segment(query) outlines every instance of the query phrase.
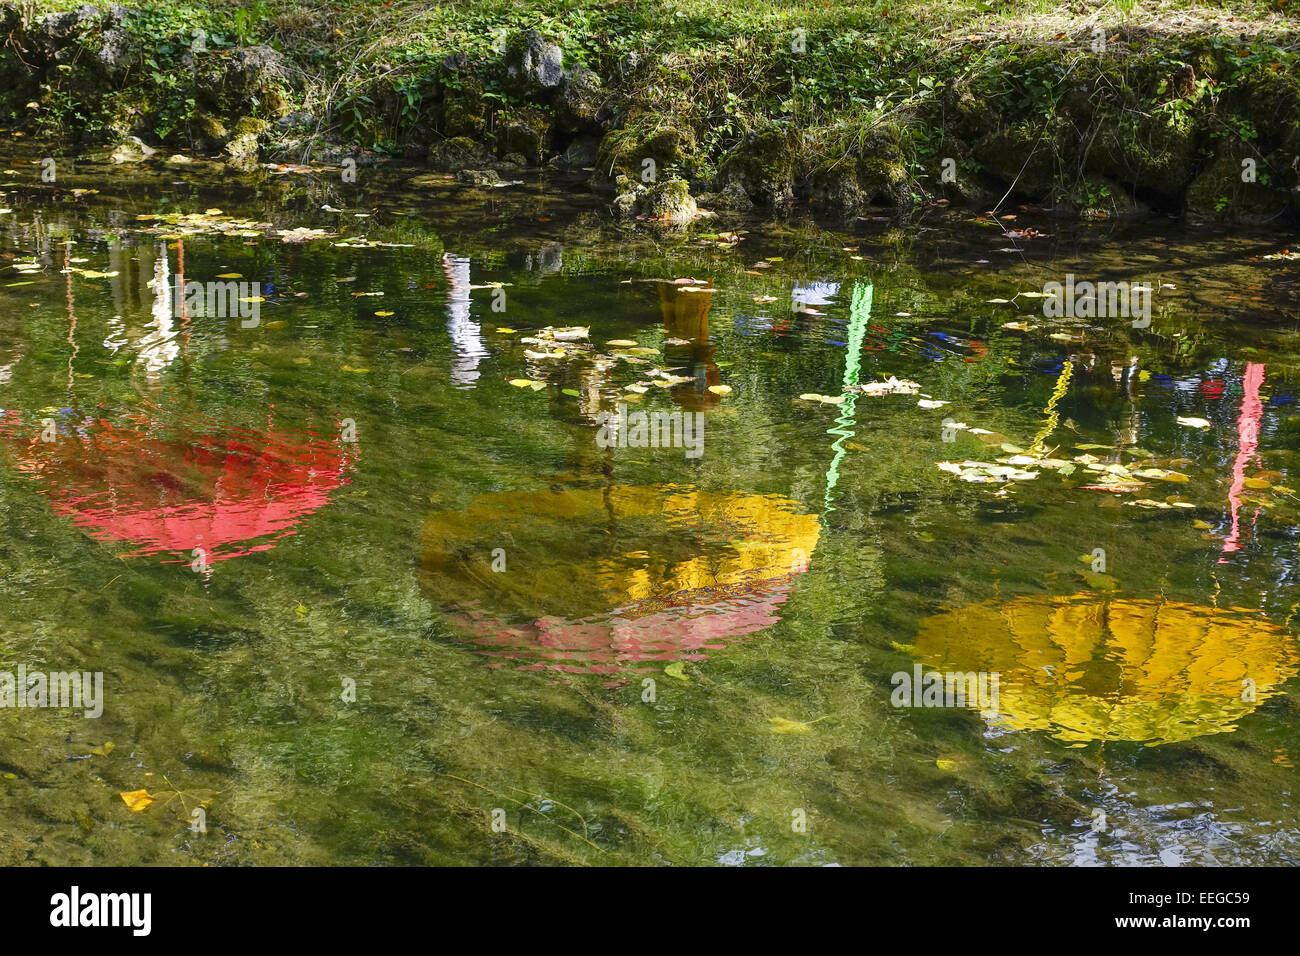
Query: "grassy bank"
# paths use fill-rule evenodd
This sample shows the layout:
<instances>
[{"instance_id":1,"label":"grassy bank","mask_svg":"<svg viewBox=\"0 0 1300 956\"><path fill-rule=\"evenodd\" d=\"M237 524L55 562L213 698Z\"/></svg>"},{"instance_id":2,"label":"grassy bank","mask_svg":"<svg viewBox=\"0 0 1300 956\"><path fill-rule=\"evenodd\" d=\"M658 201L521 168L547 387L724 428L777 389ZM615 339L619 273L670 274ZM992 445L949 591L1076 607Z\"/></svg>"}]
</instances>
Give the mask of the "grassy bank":
<instances>
[{"instance_id":1,"label":"grassy bank","mask_svg":"<svg viewBox=\"0 0 1300 956\"><path fill-rule=\"evenodd\" d=\"M831 4L582 2L310 5L288 2L211 2L95 8L59 2L3 5L2 114L22 133L55 137L72 149L119 145L131 135L161 151L191 150L251 173L264 161L335 163L391 157L508 180L529 167L568 167L617 197L620 212L652 218L689 218L696 206L774 208L809 202L844 217L878 205L903 210L943 198L984 208L1026 200L1092 219L1172 211L1200 219L1278 221L1300 209L1300 28L1285 0L1213 6L1177 3L906 3L877 0Z\"/></svg>"}]
</instances>

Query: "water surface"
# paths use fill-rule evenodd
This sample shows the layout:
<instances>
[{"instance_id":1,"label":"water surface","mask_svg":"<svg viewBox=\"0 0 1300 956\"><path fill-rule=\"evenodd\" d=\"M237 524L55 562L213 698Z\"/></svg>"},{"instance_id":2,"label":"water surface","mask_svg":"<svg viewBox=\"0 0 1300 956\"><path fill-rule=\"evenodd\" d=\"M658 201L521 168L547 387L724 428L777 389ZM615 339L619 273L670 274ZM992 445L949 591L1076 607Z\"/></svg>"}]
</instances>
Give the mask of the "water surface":
<instances>
[{"instance_id":1,"label":"water surface","mask_svg":"<svg viewBox=\"0 0 1300 956\"><path fill-rule=\"evenodd\" d=\"M1174 222L1064 227L1026 210L1017 219L1054 237L1009 241L991 220L936 207L909 224L727 221L686 233L610 223L597 200L557 179L489 193L386 167L345 185L329 170L241 185L200 164L133 173L81 161L44 186L27 151L10 152L0 226L0 669L103 671L107 704L99 720L60 710L0 709L0 860L11 863L376 864L446 863L897 864L1295 863L1300 856L1295 800L1297 461L1297 280L1283 235L1182 231ZM1157 284L1150 328L1121 319L1046 320L1031 293L1068 274ZM892 707L892 675L922 668L1000 673L999 710ZM629 410L703 416L702 451L598 445L602 412ZM175 300L185 281L256 283L257 317L196 315ZM1038 475L984 482L966 461ZM538 330L574 327L588 338L555 343ZM155 802L134 813L119 794L142 790ZM916 387L871 395L891 375ZM1016 465L1018 454L1073 466ZM208 832L188 829L203 804Z\"/></svg>"}]
</instances>

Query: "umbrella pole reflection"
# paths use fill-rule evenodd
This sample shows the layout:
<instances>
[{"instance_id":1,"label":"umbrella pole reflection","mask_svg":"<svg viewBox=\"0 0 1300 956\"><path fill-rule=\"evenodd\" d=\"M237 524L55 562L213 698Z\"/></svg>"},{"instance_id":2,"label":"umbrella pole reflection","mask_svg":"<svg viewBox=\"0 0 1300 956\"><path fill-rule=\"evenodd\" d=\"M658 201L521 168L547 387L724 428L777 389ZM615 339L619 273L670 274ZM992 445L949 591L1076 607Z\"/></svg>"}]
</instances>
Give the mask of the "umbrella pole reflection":
<instances>
[{"instance_id":1,"label":"umbrella pole reflection","mask_svg":"<svg viewBox=\"0 0 1300 956\"><path fill-rule=\"evenodd\" d=\"M67 341L71 348L68 358L67 387L70 393L74 385L74 360L79 352L79 348L75 340L75 335L77 322L74 307L74 300L72 288L72 274L70 257L71 241L65 241L64 246L64 261L63 270L65 277L65 294L68 317L68 330Z\"/></svg>"},{"instance_id":2,"label":"umbrella pole reflection","mask_svg":"<svg viewBox=\"0 0 1300 956\"><path fill-rule=\"evenodd\" d=\"M872 309L873 287L871 283L855 283L850 310L849 330L843 387L846 392L846 399L833 427L828 430L828 434L837 436L832 445L834 454L827 470L822 520L825 525L829 513L836 510L833 504L833 492L839 480L839 466L847 451L845 442L855 435L855 409L857 395L846 390L860 384L861 356Z\"/></svg>"},{"instance_id":3,"label":"umbrella pole reflection","mask_svg":"<svg viewBox=\"0 0 1300 956\"><path fill-rule=\"evenodd\" d=\"M1231 513L1231 532L1225 540L1219 563L1228 563L1227 555L1239 550L1241 494L1244 489L1246 464L1257 455L1259 431L1263 410L1260 394L1266 367L1260 363L1247 363L1243 380L1243 396L1237 423L1238 439L1238 451L1233 464L1233 480L1228 497Z\"/></svg>"}]
</instances>

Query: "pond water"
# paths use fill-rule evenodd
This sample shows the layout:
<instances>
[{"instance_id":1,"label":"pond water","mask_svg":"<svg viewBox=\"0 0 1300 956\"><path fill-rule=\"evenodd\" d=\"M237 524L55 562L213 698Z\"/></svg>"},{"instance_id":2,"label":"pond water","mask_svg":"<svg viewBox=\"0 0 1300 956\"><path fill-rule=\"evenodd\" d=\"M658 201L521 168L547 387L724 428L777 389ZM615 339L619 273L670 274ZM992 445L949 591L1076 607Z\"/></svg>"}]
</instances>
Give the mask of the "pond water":
<instances>
[{"instance_id":1,"label":"pond water","mask_svg":"<svg viewBox=\"0 0 1300 956\"><path fill-rule=\"evenodd\" d=\"M69 864L962 864L1295 863L1300 860L1296 582L1300 516L1300 285L1285 234L1189 231L1171 221L1065 226L1012 204L1013 222L937 207L905 224L871 217L836 227L800 213L781 223L727 219L683 233L609 221L599 201L559 178L484 192L402 169L272 175L254 187L198 163L136 171L67 160L56 184L40 183L39 151L10 149L0 227L0 672L103 672L103 715L52 707L0 707L0 862ZM1151 319L1044 317L1043 284L1067 278L1151 282ZM996 675L995 696L938 707L895 686L929 672ZM643 448L638 413L663 413L664 443ZM203 294L230 292L214 316Z\"/></svg>"}]
</instances>

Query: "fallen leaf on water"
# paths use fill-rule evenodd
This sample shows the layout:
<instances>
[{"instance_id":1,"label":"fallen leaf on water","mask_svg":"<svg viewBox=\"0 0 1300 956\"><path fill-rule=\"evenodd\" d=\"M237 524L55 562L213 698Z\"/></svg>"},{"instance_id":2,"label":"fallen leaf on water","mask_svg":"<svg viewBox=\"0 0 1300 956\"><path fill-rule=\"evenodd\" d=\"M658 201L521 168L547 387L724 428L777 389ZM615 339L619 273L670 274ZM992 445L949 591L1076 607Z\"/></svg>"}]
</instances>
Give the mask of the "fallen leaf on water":
<instances>
[{"instance_id":1,"label":"fallen leaf on water","mask_svg":"<svg viewBox=\"0 0 1300 956\"><path fill-rule=\"evenodd\" d=\"M154 802L154 799L146 790L142 789L131 792L121 792L119 795L127 806L132 812L141 812Z\"/></svg>"},{"instance_id":2,"label":"fallen leaf on water","mask_svg":"<svg viewBox=\"0 0 1300 956\"><path fill-rule=\"evenodd\" d=\"M684 673L684 663L680 661L676 661L665 666L664 673L668 676L684 681L688 681L691 679Z\"/></svg>"},{"instance_id":3,"label":"fallen leaf on water","mask_svg":"<svg viewBox=\"0 0 1300 956\"><path fill-rule=\"evenodd\" d=\"M106 757L115 749L115 743L108 741L98 747L92 748L90 752L93 754Z\"/></svg>"},{"instance_id":4,"label":"fallen leaf on water","mask_svg":"<svg viewBox=\"0 0 1300 956\"><path fill-rule=\"evenodd\" d=\"M809 733L812 729L812 725L816 720L805 722L788 719L783 717L776 716L768 718L774 733L786 734L795 733Z\"/></svg>"},{"instance_id":5,"label":"fallen leaf on water","mask_svg":"<svg viewBox=\"0 0 1300 956\"><path fill-rule=\"evenodd\" d=\"M708 387L709 391L715 394L724 395L731 393L732 389L729 385L713 385Z\"/></svg>"},{"instance_id":6,"label":"fallen leaf on water","mask_svg":"<svg viewBox=\"0 0 1300 956\"><path fill-rule=\"evenodd\" d=\"M551 330L551 336L554 340L564 342L570 342L583 340L588 338L589 332L589 327L572 327L567 328Z\"/></svg>"},{"instance_id":7,"label":"fallen leaf on water","mask_svg":"<svg viewBox=\"0 0 1300 956\"><path fill-rule=\"evenodd\" d=\"M1203 418L1178 416L1176 419L1177 424L1192 427L1207 429L1212 427L1212 423Z\"/></svg>"}]
</instances>

